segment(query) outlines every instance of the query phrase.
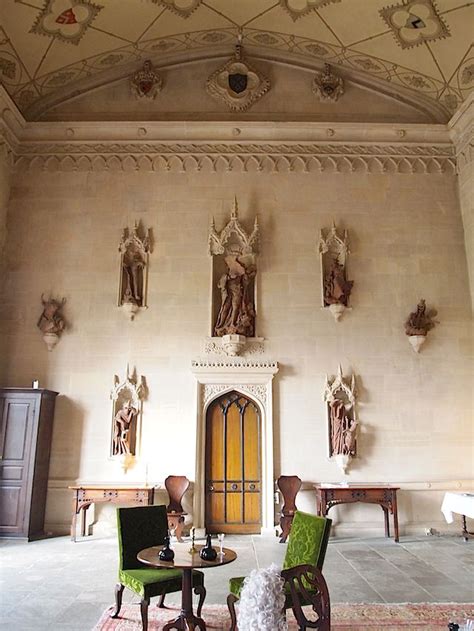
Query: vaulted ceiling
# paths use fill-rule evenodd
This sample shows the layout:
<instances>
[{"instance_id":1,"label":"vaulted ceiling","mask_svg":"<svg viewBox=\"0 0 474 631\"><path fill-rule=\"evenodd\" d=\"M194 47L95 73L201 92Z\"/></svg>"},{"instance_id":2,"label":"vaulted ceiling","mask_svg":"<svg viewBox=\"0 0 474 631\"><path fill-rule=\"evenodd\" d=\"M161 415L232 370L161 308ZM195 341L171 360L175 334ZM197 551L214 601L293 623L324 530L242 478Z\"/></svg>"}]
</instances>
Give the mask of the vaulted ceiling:
<instances>
[{"instance_id":1,"label":"vaulted ceiling","mask_svg":"<svg viewBox=\"0 0 474 631\"><path fill-rule=\"evenodd\" d=\"M302 63L326 62L386 83L417 94L444 107L447 115L455 110L474 86L474 54L472 42L474 15L473 0L141 0L0 0L0 78L15 103L27 117L34 118L40 105L55 95L65 100L90 88L92 79L98 85L140 66L148 58L158 65L167 65L179 53L183 60L187 54L215 57L215 51L232 50L239 33L243 35L243 46L266 56L298 60Z\"/></svg>"}]
</instances>

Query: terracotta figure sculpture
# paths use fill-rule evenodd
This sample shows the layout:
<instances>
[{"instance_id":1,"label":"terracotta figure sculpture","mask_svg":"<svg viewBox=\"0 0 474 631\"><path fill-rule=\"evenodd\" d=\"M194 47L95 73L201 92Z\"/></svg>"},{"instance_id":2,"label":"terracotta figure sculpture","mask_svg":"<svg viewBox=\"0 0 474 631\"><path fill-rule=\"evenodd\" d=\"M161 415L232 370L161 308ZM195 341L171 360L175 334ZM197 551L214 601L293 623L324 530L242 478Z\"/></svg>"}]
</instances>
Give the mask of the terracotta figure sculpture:
<instances>
[{"instance_id":1,"label":"terracotta figure sculpture","mask_svg":"<svg viewBox=\"0 0 474 631\"><path fill-rule=\"evenodd\" d=\"M333 260L330 267L327 275L324 281L324 300L326 305L339 303L347 307L350 295L353 285L353 281L346 280L345 269L337 260Z\"/></svg>"},{"instance_id":2,"label":"terracotta figure sculpture","mask_svg":"<svg viewBox=\"0 0 474 631\"><path fill-rule=\"evenodd\" d=\"M429 330L431 330L435 325L433 318L437 315L437 311L435 310L426 311L426 303L424 299L421 299L417 306L416 311L411 313L405 323L405 331L408 336L417 335L426 336Z\"/></svg>"},{"instance_id":3,"label":"terracotta figure sculpture","mask_svg":"<svg viewBox=\"0 0 474 631\"><path fill-rule=\"evenodd\" d=\"M131 401L126 401L114 417L113 455L131 454L130 441L130 431L133 420L138 414L138 410L132 405Z\"/></svg>"},{"instance_id":4,"label":"terracotta figure sculpture","mask_svg":"<svg viewBox=\"0 0 474 631\"><path fill-rule=\"evenodd\" d=\"M65 329L65 322L63 317L59 312L63 305L65 304L66 300L59 301L51 298L45 301L42 295L43 311L37 323L38 328L42 331L43 334L59 334Z\"/></svg>"},{"instance_id":5,"label":"terracotta figure sculpture","mask_svg":"<svg viewBox=\"0 0 474 631\"><path fill-rule=\"evenodd\" d=\"M218 286L221 292L221 305L214 330L214 334L219 337L230 334L237 334L249 337L254 336L255 314L252 295L252 281L256 271L254 266L250 263L246 268L244 263L235 253L224 258L228 271L219 279Z\"/></svg>"},{"instance_id":6,"label":"terracotta figure sculpture","mask_svg":"<svg viewBox=\"0 0 474 631\"><path fill-rule=\"evenodd\" d=\"M335 399L329 402L331 430L330 432L331 444L331 456L339 454L350 455L355 455L355 447L356 435L358 422L348 416L344 402L339 399Z\"/></svg>"}]
</instances>

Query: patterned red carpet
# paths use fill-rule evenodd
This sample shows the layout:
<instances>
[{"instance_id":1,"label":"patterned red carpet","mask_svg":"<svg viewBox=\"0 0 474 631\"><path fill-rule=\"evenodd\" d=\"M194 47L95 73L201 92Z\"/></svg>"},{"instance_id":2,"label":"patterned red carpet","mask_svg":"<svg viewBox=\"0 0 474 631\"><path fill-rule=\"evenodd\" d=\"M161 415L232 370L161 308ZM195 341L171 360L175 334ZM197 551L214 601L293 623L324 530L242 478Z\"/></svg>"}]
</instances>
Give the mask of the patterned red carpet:
<instances>
[{"instance_id":1,"label":"patterned red carpet","mask_svg":"<svg viewBox=\"0 0 474 631\"><path fill-rule=\"evenodd\" d=\"M447 624L451 621L462 623L468 618L474 618L474 604L429 604L336 604L332 606L331 627L332 631L405 631L410 628L428 631L447 631ZM110 619L108 610L104 613L93 631L141 631L139 604L123 605L119 619ZM220 605L210 605L204 607L202 616L209 630L225 630L229 628L229 619L226 606ZM158 631L168 621L178 615L179 610L175 608L160 609L152 605L149 609L149 631ZM297 629L292 613L288 612L289 629L292 631Z\"/></svg>"}]
</instances>

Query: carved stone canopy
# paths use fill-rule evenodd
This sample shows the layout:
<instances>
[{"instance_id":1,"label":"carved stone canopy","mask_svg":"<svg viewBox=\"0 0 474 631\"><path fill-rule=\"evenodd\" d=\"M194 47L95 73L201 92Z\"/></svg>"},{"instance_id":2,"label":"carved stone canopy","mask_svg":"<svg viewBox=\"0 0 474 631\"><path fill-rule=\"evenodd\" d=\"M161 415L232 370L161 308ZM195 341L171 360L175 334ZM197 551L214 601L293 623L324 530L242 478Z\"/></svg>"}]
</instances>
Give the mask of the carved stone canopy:
<instances>
[{"instance_id":1,"label":"carved stone canopy","mask_svg":"<svg viewBox=\"0 0 474 631\"><path fill-rule=\"evenodd\" d=\"M342 78L334 73L329 64L325 64L323 72L317 74L313 81L313 92L323 101L331 101L336 102L344 93L344 82Z\"/></svg>"},{"instance_id":2,"label":"carved stone canopy","mask_svg":"<svg viewBox=\"0 0 474 631\"><path fill-rule=\"evenodd\" d=\"M238 250L240 255L250 255L258 253L258 245L259 233L258 218L255 217L253 230L249 236L238 219L238 206L236 197L235 197L230 219L226 226L219 232L216 231L214 217L211 222L209 236L209 253L213 256L226 254L232 244L232 252Z\"/></svg>"},{"instance_id":3,"label":"carved stone canopy","mask_svg":"<svg viewBox=\"0 0 474 631\"><path fill-rule=\"evenodd\" d=\"M140 224L136 222L132 231L125 227L118 248L121 254L120 277L118 305L124 307L126 311L132 320L140 308L146 308L147 290L147 270L149 254L151 250L151 239L149 231L145 233L141 228Z\"/></svg>"},{"instance_id":4,"label":"carved stone canopy","mask_svg":"<svg viewBox=\"0 0 474 631\"><path fill-rule=\"evenodd\" d=\"M323 397L325 402L330 402L337 398L339 398L341 394L345 396L351 405L355 404L356 397L355 374L351 375L350 380L343 377L342 368L340 364L336 375L332 380L326 375L324 393Z\"/></svg>"},{"instance_id":5,"label":"carved stone canopy","mask_svg":"<svg viewBox=\"0 0 474 631\"><path fill-rule=\"evenodd\" d=\"M142 69L136 72L131 79L131 89L132 93L138 100L143 98L153 100L162 89L162 78L154 71L150 60L146 60L143 65Z\"/></svg>"},{"instance_id":6,"label":"carved stone canopy","mask_svg":"<svg viewBox=\"0 0 474 631\"><path fill-rule=\"evenodd\" d=\"M270 81L263 73L252 66L242 57L242 47L240 41L236 46L234 57L228 61L211 75L206 82L206 90L212 97L223 102L233 111L245 111L254 103L260 99L270 88Z\"/></svg>"},{"instance_id":7,"label":"carved stone canopy","mask_svg":"<svg viewBox=\"0 0 474 631\"><path fill-rule=\"evenodd\" d=\"M338 234L336 226L334 222L332 227L326 237L321 229L318 247L321 259L322 303L323 307L328 308L337 322L341 318L344 312L349 306L349 298L352 290L353 282L347 279L347 256L349 253L347 229L341 238Z\"/></svg>"},{"instance_id":8,"label":"carved stone canopy","mask_svg":"<svg viewBox=\"0 0 474 631\"><path fill-rule=\"evenodd\" d=\"M320 254L325 254L327 253L331 255L334 260L335 258L340 265L345 265L347 256L350 253L348 241L348 233L345 229L342 237L340 237L337 232L336 224L334 222L326 237L325 237L322 229L320 232L320 236L318 248Z\"/></svg>"},{"instance_id":9,"label":"carved stone canopy","mask_svg":"<svg viewBox=\"0 0 474 631\"><path fill-rule=\"evenodd\" d=\"M136 411L134 417L133 424L129 429L129 436L127 437L129 449L129 457L137 456L140 430L138 426L141 420L142 406L142 402L145 397L145 388L143 376L138 379L135 371L130 375L129 370L129 366L127 365L126 377L122 382L116 374L114 377L114 385L110 393L110 398L112 401L112 426L110 452L112 456L115 455L114 446L114 439L116 439L116 417L125 404L129 403L130 407Z\"/></svg>"}]
</instances>

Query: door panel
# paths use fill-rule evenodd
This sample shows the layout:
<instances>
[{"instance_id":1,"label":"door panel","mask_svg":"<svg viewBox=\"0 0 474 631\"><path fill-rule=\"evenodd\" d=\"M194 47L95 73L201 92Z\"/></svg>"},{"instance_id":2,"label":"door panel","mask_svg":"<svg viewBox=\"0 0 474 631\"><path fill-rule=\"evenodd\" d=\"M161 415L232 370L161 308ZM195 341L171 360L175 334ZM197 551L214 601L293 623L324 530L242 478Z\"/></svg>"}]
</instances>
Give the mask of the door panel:
<instances>
[{"instance_id":1,"label":"door panel","mask_svg":"<svg viewBox=\"0 0 474 631\"><path fill-rule=\"evenodd\" d=\"M206 421L206 530L211 533L259 533L261 525L261 465L260 461L261 445L260 435L261 425L259 410L253 401L234 391L219 398L209 406Z\"/></svg>"}]
</instances>

